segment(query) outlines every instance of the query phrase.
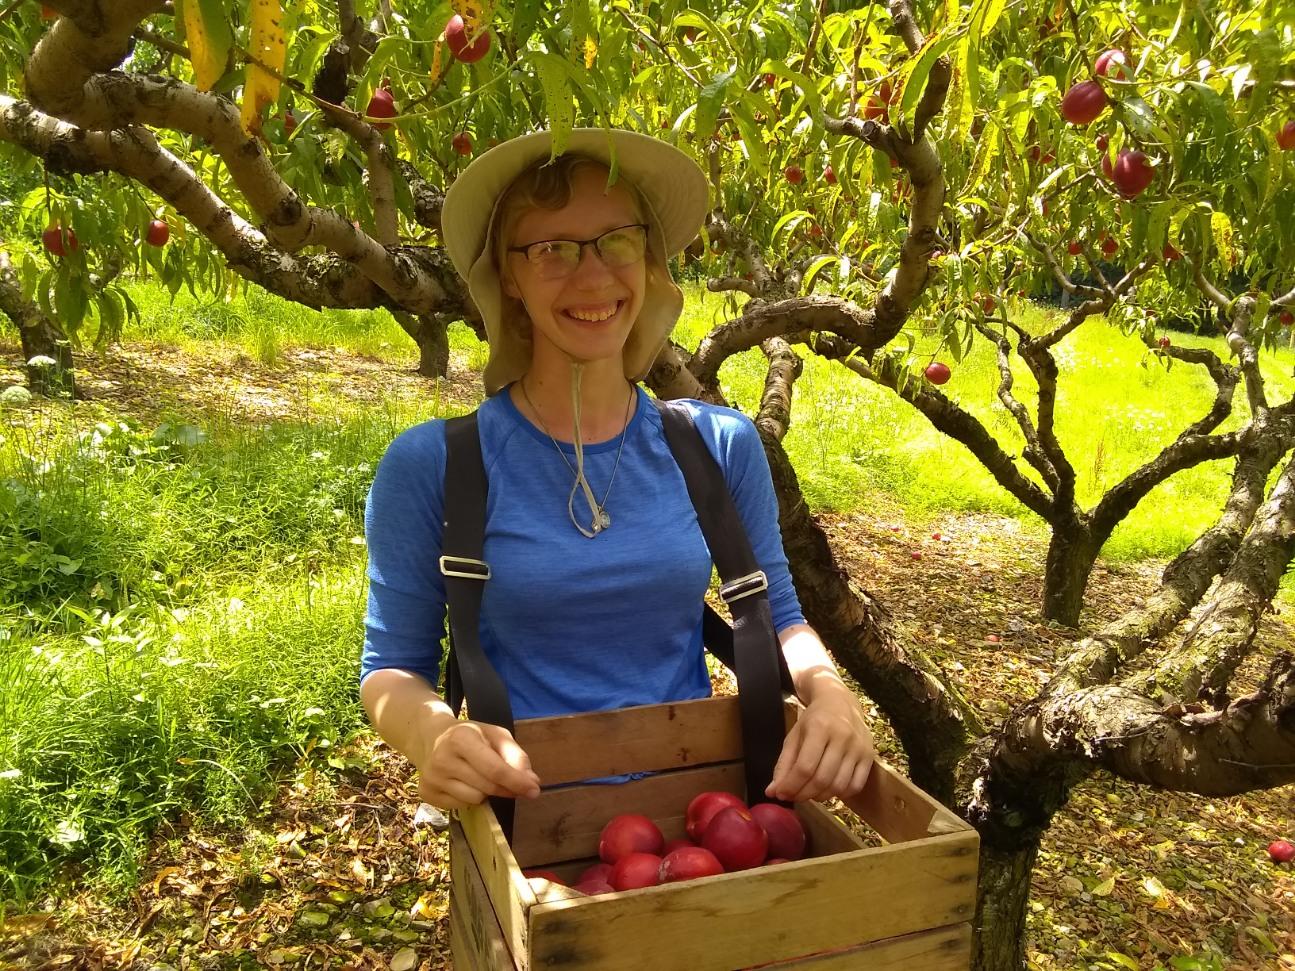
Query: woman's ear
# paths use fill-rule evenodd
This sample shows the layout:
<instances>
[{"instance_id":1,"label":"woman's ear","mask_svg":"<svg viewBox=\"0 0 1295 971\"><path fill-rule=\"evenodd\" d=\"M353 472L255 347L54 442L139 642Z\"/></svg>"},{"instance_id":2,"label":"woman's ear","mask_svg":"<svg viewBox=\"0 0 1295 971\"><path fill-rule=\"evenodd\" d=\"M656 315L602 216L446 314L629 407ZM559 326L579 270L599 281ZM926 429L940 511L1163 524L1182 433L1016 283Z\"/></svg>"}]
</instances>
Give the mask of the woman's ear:
<instances>
[{"instance_id":1,"label":"woman's ear","mask_svg":"<svg viewBox=\"0 0 1295 971\"><path fill-rule=\"evenodd\" d=\"M516 299L522 299L520 291L510 272L504 271L500 278L501 287L504 294L509 297Z\"/></svg>"}]
</instances>

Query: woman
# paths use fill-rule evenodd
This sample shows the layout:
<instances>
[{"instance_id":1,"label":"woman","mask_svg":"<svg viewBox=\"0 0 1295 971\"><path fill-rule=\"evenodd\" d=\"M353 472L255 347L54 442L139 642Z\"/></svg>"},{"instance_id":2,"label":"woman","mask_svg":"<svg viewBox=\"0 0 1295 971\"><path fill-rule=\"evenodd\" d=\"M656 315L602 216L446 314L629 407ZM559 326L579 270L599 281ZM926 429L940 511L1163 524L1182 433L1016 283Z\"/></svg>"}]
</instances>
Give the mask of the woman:
<instances>
[{"instance_id":1,"label":"woman","mask_svg":"<svg viewBox=\"0 0 1295 971\"><path fill-rule=\"evenodd\" d=\"M576 129L553 163L548 131L515 138L478 157L458 178L443 203L442 228L447 247L483 318L491 349L478 423L489 483L484 554L493 572L482 596L480 644L507 686L515 719L708 697L711 691L700 636L701 605L713 568L680 472L664 439L660 416L639 386L682 310L682 293L670 277L666 259L696 237L707 207L707 180L693 160L664 142L630 132ZM447 810L480 803L488 796L535 798L542 783L511 734L499 726L459 720L436 692L445 616L444 588L439 570L445 452L445 423L437 419L408 429L394 440L379 466L366 509L370 587L360 697L377 731L417 767L422 800ZM791 801L853 795L862 789L875 752L863 712L800 611L778 532L776 499L758 434L750 420L733 410L691 401L694 420L723 471L767 582L775 626L805 712L786 740L766 795Z\"/></svg>"}]
</instances>

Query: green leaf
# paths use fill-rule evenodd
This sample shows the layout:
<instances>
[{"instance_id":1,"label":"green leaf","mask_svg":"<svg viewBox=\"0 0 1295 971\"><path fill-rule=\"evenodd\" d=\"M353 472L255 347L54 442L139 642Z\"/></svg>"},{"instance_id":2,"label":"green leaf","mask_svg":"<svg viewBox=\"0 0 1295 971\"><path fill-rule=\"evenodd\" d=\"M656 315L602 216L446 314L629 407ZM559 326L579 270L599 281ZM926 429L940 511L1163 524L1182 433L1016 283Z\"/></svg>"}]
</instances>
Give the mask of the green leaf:
<instances>
[{"instance_id":1,"label":"green leaf","mask_svg":"<svg viewBox=\"0 0 1295 971\"><path fill-rule=\"evenodd\" d=\"M899 118L898 125L905 134L914 131L916 110L924 92L926 82L931 70L942 55L959 40L959 35L951 30L944 30L929 37L919 52L907 61L901 70L894 98L899 104Z\"/></svg>"},{"instance_id":2,"label":"green leaf","mask_svg":"<svg viewBox=\"0 0 1295 971\"><path fill-rule=\"evenodd\" d=\"M562 154L574 125L574 112L567 61L552 53L532 51L528 54L540 78L552 134L552 159Z\"/></svg>"},{"instance_id":3,"label":"green leaf","mask_svg":"<svg viewBox=\"0 0 1295 971\"><path fill-rule=\"evenodd\" d=\"M535 31L538 23L542 5L542 0L516 0L513 7L513 19L511 35L518 50L524 50L528 41Z\"/></svg>"},{"instance_id":4,"label":"green leaf","mask_svg":"<svg viewBox=\"0 0 1295 971\"><path fill-rule=\"evenodd\" d=\"M698 138L702 140L709 139L715 132L718 115L723 106L726 92L736 73L736 68L718 76L705 86L700 95L694 125Z\"/></svg>"},{"instance_id":5,"label":"green leaf","mask_svg":"<svg viewBox=\"0 0 1295 971\"><path fill-rule=\"evenodd\" d=\"M1140 971L1141 965L1134 959L1126 955L1119 952L1108 951L1104 953L1106 958L1123 967L1132 969L1132 971Z\"/></svg>"},{"instance_id":6,"label":"green leaf","mask_svg":"<svg viewBox=\"0 0 1295 971\"><path fill-rule=\"evenodd\" d=\"M801 295L809 295L812 291L814 279L824 267L839 262L839 258L833 254L823 254L812 260L801 281Z\"/></svg>"}]
</instances>

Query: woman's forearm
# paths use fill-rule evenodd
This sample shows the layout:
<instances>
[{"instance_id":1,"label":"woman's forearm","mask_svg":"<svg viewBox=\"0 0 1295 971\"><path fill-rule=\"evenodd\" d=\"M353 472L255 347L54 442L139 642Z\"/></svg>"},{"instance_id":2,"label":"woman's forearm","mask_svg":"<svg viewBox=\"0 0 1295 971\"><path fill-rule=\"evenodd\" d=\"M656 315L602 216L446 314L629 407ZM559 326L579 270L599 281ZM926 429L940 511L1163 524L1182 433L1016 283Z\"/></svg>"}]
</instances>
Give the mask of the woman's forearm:
<instances>
[{"instance_id":1,"label":"woman's forearm","mask_svg":"<svg viewBox=\"0 0 1295 971\"><path fill-rule=\"evenodd\" d=\"M374 728L385 741L417 766L422 764L427 749L439 735L458 720L452 710L421 676L402 669L380 669L369 674L360 687L360 698Z\"/></svg>"},{"instance_id":2,"label":"woman's forearm","mask_svg":"<svg viewBox=\"0 0 1295 971\"><path fill-rule=\"evenodd\" d=\"M807 624L795 624L779 632L779 638L797 694L803 703L808 704L813 701L816 693L832 691L842 691L853 694L840 677L836 667L817 633Z\"/></svg>"}]
</instances>

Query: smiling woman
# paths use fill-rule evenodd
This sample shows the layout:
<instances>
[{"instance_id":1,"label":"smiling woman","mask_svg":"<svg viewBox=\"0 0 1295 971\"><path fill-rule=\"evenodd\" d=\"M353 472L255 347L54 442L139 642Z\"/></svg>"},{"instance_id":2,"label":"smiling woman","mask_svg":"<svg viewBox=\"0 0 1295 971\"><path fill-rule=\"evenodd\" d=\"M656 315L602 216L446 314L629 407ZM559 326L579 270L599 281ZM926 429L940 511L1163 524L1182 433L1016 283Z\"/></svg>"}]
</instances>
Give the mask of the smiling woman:
<instances>
[{"instance_id":1,"label":"smiling woman","mask_svg":"<svg viewBox=\"0 0 1295 971\"><path fill-rule=\"evenodd\" d=\"M504 688L510 718L523 719L704 698L712 693L702 643L703 606L714 564L660 412L639 387L683 309L682 293L669 274L667 259L695 239L708 205L708 183L696 163L667 143L631 132L577 129L555 160L547 131L511 140L475 159L448 191L441 216L446 245L483 318L491 352L483 376L487 398L465 430L478 445L487 483L481 552L480 623L464 622L458 599L450 620L462 667L492 668ZM366 510L370 588L360 695L377 730L417 766L423 800L444 808L462 808L495 796L534 797L542 783L507 726L477 716L462 722L434 690L442 671L448 576L458 592L466 575L447 534L463 520L447 521L447 422L434 420L406 430L391 444L377 471ZM758 567L766 620L769 651L781 650L806 711L786 739L764 795L798 801L860 792L873 759L872 741L858 700L843 684L818 637L804 622L781 542L777 502L759 434L748 417L731 409L690 400L682 404L725 481Z\"/></svg>"}]
</instances>

